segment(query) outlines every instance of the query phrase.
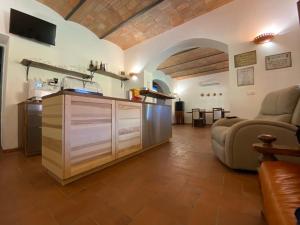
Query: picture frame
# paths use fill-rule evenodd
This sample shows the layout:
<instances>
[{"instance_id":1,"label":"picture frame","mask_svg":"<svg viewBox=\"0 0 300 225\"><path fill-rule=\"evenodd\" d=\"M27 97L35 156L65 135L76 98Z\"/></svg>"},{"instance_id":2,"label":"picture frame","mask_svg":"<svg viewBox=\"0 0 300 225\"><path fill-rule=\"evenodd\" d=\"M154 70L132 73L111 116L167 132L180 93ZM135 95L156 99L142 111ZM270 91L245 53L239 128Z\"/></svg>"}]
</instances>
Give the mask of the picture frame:
<instances>
[{"instance_id":1,"label":"picture frame","mask_svg":"<svg viewBox=\"0 0 300 225\"><path fill-rule=\"evenodd\" d=\"M237 85L238 87L254 85L254 66L250 67L249 67L238 69L237 72Z\"/></svg>"},{"instance_id":2,"label":"picture frame","mask_svg":"<svg viewBox=\"0 0 300 225\"><path fill-rule=\"evenodd\" d=\"M234 56L234 58L235 68L248 66L257 64L257 57L256 50L248 52L247 52L240 54Z\"/></svg>"},{"instance_id":3,"label":"picture frame","mask_svg":"<svg viewBox=\"0 0 300 225\"><path fill-rule=\"evenodd\" d=\"M285 68L292 67L292 57L291 52L286 52L284 53L277 54L273 55L270 55L265 57L265 66L266 70L272 70L281 69Z\"/></svg>"}]
</instances>

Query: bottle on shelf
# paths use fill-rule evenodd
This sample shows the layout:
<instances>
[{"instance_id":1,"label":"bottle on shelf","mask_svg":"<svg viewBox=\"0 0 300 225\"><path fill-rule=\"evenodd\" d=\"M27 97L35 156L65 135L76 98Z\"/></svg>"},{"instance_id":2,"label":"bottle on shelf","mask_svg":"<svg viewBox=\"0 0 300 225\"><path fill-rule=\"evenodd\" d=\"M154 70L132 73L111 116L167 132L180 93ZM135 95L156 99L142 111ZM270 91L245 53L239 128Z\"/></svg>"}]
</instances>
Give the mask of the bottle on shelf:
<instances>
[{"instance_id":1,"label":"bottle on shelf","mask_svg":"<svg viewBox=\"0 0 300 225\"><path fill-rule=\"evenodd\" d=\"M90 61L89 70L93 70L94 69L93 60Z\"/></svg>"}]
</instances>

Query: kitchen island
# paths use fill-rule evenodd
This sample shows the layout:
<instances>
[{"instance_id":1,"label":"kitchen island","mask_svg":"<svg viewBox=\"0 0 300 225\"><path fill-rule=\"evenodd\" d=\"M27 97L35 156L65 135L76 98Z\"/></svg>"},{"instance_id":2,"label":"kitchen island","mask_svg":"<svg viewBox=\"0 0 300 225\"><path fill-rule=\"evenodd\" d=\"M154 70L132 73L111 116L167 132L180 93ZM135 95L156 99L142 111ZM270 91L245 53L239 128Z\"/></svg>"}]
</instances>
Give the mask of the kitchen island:
<instances>
[{"instance_id":1,"label":"kitchen island","mask_svg":"<svg viewBox=\"0 0 300 225\"><path fill-rule=\"evenodd\" d=\"M53 176L63 185L98 170L114 164L163 143L167 142L172 135L171 106L148 103L135 102L124 99L100 96L92 94L84 94L67 91L61 91L43 98L42 131L42 164L48 171Z\"/></svg>"}]
</instances>

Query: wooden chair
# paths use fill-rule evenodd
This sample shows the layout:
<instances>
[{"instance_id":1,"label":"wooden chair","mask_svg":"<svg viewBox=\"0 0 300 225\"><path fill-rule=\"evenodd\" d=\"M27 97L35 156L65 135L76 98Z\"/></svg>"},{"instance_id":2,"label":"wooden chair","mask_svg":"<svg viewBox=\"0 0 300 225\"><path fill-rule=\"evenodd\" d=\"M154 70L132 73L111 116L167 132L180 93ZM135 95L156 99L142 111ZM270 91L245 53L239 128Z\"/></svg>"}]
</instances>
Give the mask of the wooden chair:
<instances>
[{"instance_id":1,"label":"wooden chair","mask_svg":"<svg viewBox=\"0 0 300 225\"><path fill-rule=\"evenodd\" d=\"M206 125L206 119L205 110L202 110L198 108L196 109L192 109L192 127L202 127Z\"/></svg>"},{"instance_id":2,"label":"wooden chair","mask_svg":"<svg viewBox=\"0 0 300 225\"><path fill-rule=\"evenodd\" d=\"M213 111L212 115L213 113L212 117L213 115L213 123L222 118L224 118L224 114L223 111L225 111L221 108L213 108L212 113Z\"/></svg>"}]
</instances>

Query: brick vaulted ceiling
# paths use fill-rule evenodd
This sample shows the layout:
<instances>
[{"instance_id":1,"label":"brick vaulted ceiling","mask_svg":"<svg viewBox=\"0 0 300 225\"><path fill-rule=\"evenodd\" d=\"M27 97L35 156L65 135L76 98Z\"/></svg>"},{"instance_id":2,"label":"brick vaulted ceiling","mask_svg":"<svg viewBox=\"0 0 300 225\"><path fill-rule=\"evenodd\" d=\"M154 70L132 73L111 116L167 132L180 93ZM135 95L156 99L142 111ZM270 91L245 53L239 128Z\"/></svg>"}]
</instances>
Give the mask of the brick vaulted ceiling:
<instances>
[{"instance_id":1,"label":"brick vaulted ceiling","mask_svg":"<svg viewBox=\"0 0 300 225\"><path fill-rule=\"evenodd\" d=\"M218 50L209 48L193 48L176 54L168 58L163 62L159 65L158 69L166 74L171 76L172 78L179 79L183 79L200 76L218 73L228 71L229 69L228 54Z\"/></svg>"},{"instance_id":2,"label":"brick vaulted ceiling","mask_svg":"<svg viewBox=\"0 0 300 225\"><path fill-rule=\"evenodd\" d=\"M66 19L80 24L86 27L96 34L99 38L103 38L112 42L124 49L126 49L173 28L186 22L194 18L209 12L234 0L37 0L40 2L52 8Z\"/></svg>"}]
</instances>

